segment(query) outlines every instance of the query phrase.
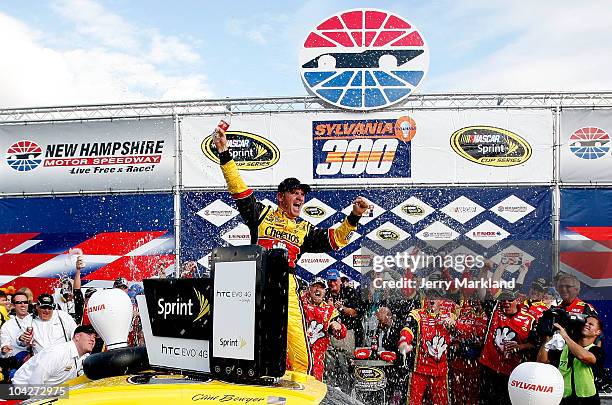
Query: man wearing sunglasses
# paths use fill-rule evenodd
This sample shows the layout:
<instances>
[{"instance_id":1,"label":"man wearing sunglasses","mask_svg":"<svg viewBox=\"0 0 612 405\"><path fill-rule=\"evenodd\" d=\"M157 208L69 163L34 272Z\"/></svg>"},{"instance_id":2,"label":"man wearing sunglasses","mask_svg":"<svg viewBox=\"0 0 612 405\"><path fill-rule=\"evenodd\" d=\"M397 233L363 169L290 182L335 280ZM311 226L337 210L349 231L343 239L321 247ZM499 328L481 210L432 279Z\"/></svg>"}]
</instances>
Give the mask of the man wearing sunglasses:
<instances>
[{"instance_id":1,"label":"man wearing sunglasses","mask_svg":"<svg viewBox=\"0 0 612 405\"><path fill-rule=\"evenodd\" d=\"M27 345L23 345L19 338L24 333L32 326L33 317L28 310L30 302L24 292L16 292L13 297L13 303L15 311L15 316L11 317L2 327L0 331L0 349L2 357L7 359L7 363L8 373L5 374L12 376L21 365L30 353Z\"/></svg>"}]
</instances>

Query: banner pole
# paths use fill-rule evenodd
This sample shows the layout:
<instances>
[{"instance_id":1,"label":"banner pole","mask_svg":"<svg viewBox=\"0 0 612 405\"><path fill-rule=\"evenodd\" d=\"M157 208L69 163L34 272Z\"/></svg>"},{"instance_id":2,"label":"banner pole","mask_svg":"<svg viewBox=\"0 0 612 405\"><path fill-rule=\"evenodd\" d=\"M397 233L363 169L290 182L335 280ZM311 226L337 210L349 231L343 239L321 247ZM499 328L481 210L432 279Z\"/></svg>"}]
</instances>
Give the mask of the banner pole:
<instances>
[{"instance_id":1,"label":"banner pole","mask_svg":"<svg viewBox=\"0 0 612 405\"><path fill-rule=\"evenodd\" d=\"M180 187L182 183L182 140L180 130L180 120L178 114L174 114L175 138L175 157L174 161L175 175L175 180L173 188L174 216L175 249L175 277L180 277L181 269L180 262L181 264L180 247L181 215Z\"/></svg>"}]
</instances>

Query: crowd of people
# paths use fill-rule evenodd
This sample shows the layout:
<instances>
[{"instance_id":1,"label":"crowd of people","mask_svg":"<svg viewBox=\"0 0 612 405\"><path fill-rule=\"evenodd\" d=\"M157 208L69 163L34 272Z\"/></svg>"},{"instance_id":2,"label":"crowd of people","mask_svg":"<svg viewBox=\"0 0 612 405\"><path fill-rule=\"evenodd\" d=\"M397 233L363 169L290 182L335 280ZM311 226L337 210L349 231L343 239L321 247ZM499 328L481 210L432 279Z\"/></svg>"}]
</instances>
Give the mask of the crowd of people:
<instances>
[{"instance_id":1,"label":"crowd of people","mask_svg":"<svg viewBox=\"0 0 612 405\"><path fill-rule=\"evenodd\" d=\"M0 291L0 383L25 384L39 385L43 384L58 385L82 374L84 360L89 354L104 351L104 343L91 324L86 310L88 301L95 292L97 288L89 288L82 292L80 274L84 265L82 255L76 259L76 270L74 279L61 279L59 288L54 288L35 297L29 288L23 287L15 291ZM137 310L134 306L133 322L129 337L130 344L136 345L144 344ZM120 276L113 283L113 288L118 288L128 294L128 281Z\"/></svg>"},{"instance_id":2,"label":"crowd of people","mask_svg":"<svg viewBox=\"0 0 612 405\"><path fill-rule=\"evenodd\" d=\"M378 297L370 291L360 291L352 287L347 279L343 281L336 269L328 271L326 291L322 291L321 279L317 279L303 291L303 296L325 296L319 306L328 310L331 319L337 319L354 338L342 344L333 335L337 328L324 335L318 327L316 336L327 345L326 359L314 368L324 368L323 381L351 394L355 383L354 366L362 359L386 360L386 396L388 403L433 404L509 404L508 379L514 368L524 361L538 361L553 364L558 367L566 382L563 404L583 404L598 403L595 380L603 371L603 324L594 307L579 298L580 283L573 275L559 274L549 286L544 279L535 280L524 295L517 290L457 291L430 290L423 294L402 290L403 298L382 295ZM311 319L309 310L306 314L307 324ZM433 278L441 276L434 272Z\"/></svg>"}]
</instances>

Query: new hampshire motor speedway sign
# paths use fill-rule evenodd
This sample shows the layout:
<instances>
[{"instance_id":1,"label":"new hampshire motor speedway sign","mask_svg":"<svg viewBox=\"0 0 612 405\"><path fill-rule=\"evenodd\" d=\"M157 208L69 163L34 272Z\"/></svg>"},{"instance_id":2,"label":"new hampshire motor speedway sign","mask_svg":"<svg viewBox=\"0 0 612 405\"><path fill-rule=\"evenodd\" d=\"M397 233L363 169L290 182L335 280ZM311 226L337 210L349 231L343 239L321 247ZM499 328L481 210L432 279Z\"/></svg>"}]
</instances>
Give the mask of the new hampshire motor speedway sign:
<instances>
[{"instance_id":1,"label":"new hampshire motor speedway sign","mask_svg":"<svg viewBox=\"0 0 612 405\"><path fill-rule=\"evenodd\" d=\"M170 189L173 184L174 127L172 120L152 120L126 121L107 122L63 123L48 125L0 126L0 147L5 153L0 169L3 180L3 192L10 193L32 192L99 191L109 190Z\"/></svg>"}]
</instances>

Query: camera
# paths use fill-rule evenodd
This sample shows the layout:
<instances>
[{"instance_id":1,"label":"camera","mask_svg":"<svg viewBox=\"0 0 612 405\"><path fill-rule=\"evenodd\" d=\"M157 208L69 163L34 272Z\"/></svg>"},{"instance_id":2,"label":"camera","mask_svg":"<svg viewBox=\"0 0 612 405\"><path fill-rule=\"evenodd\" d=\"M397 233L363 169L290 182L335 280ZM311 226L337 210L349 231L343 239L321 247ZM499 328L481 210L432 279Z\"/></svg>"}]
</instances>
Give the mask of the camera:
<instances>
[{"instance_id":1,"label":"camera","mask_svg":"<svg viewBox=\"0 0 612 405\"><path fill-rule=\"evenodd\" d=\"M564 328L572 339L579 337L583 326L586 322L587 316L584 314L572 313L560 308L551 308L543 313L542 316L538 322L536 330L538 336L551 336L555 333L556 329L552 324L557 323Z\"/></svg>"}]
</instances>

